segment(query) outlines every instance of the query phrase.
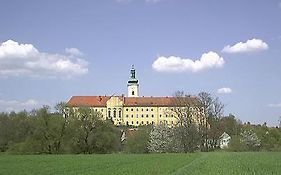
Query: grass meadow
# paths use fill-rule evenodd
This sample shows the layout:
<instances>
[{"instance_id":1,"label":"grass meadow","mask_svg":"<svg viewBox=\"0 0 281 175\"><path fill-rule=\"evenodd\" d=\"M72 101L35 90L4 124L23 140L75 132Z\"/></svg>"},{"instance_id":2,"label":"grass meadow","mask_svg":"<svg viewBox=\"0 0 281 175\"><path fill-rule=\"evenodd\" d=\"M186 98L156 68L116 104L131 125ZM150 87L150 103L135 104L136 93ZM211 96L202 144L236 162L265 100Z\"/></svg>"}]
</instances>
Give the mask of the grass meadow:
<instances>
[{"instance_id":1,"label":"grass meadow","mask_svg":"<svg viewBox=\"0 0 281 175\"><path fill-rule=\"evenodd\" d=\"M153 175L162 174L160 175L171 174L177 175L186 174L193 174L197 175L202 174L211 175L224 175L228 174L233 175L251 174L255 175L259 174L263 175L268 174L281 174L281 152L246 152L242 153L228 152L213 152L209 153L177 154L113 154L75 155L10 155L0 154L0 174L7 175L21 174L22 175L33 175L65 174L70 175L74 174L89 175L93 174L102 175L127 175L131 174L136 175L145 175L143 174Z\"/></svg>"}]
</instances>

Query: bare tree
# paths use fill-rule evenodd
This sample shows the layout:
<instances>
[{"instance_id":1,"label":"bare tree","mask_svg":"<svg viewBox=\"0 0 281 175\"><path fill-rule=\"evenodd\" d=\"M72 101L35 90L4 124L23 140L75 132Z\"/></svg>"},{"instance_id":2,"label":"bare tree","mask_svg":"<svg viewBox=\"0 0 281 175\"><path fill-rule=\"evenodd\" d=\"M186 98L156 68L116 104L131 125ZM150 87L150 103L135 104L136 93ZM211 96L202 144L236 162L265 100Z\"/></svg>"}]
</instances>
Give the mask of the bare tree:
<instances>
[{"instance_id":1,"label":"bare tree","mask_svg":"<svg viewBox=\"0 0 281 175\"><path fill-rule=\"evenodd\" d=\"M198 117L201 118L200 113L200 109L199 104L197 98L187 95L182 91L178 91L174 94L173 103L175 106L171 108L173 115L177 120L178 122L174 130L175 134L175 135L181 144L182 148L184 152L193 152L197 149L200 142L199 132L198 127Z\"/></svg>"},{"instance_id":2,"label":"bare tree","mask_svg":"<svg viewBox=\"0 0 281 175\"><path fill-rule=\"evenodd\" d=\"M202 138L201 145L201 150L205 151L209 151L210 149L215 147L217 143L216 142L219 138L219 121L220 119L223 115L224 104L221 103L218 98L214 98L210 93L204 92L199 92L198 97L199 101L203 109L203 112L205 117L205 121L199 123L200 133Z\"/></svg>"}]
</instances>

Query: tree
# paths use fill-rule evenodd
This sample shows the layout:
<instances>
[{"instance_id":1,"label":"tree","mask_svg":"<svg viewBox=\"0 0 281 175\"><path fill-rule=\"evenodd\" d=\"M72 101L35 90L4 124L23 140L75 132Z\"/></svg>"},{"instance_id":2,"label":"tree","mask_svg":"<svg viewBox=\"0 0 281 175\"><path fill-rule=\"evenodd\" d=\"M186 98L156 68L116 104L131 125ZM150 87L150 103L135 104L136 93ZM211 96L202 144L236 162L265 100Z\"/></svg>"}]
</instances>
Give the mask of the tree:
<instances>
[{"instance_id":1,"label":"tree","mask_svg":"<svg viewBox=\"0 0 281 175\"><path fill-rule=\"evenodd\" d=\"M93 111L89 108L91 107L83 106L79 106L75 112L74 112L72 108L69 109L68 118L69 123L69 127L67 129L67 133L70 138L71 143L70 143L72 151L79 153L85 153L83 154L91 153L93 148L89 140L94 131L98 124L101 119L99 112Z\"/></svg>"},{"instance_id":2,"label":"tree","mask_svg":"<svg viewBox=\"0 0 281 175\"><path fill-rule=\"evenodd\" d=\"M220 122L221 130L227 133L231 136L235 135L239 135L241 131L241 127L242 123L241 121L237 120L235 116L231 114L228 115L228 116L221 118Z\"/></svg>"},{"instance_id":3,"label":"tree","mask_svg":"<svg viewBox=\"0 0 281 175\"><path fill-rule=\"evenodd\" d=\"M154 126L149 135L149 139L148 148L149 152L163 153L170 152L171 152L173 146L172 145L173 138L172 137L172 129L170 128L165 124L159 124L161 125Z\"/></svg>"},{"instance_id":4,"label":"tree","mask_svg":"<svg viewBox=\"0 0 281 175\"><path fill-rule=\"evenodd\" d=\"M245 143L241 141L241 136L239 135L233 135L231 138L231 139L229 143L228 150L231 151L238 152L242 151L246 151L247 149L246 145Z\"/></svg>"},{"instance_id":5,"label":"tree","mask_svg":"<svg viewBox=\"0 0 281 175\"><path fill-rule=\"evenodd\" d=\"M177 91L175 94L175 100L174 102L175 106L171 110L178 122L174 130L175 139L176 139L175 143L180 143L180 147L177 147L178 150L182 150L184 152L193 152L197 149L201 139L199 136L199 130L198 123L202 122L202 124L204 120L204 116L202 116L200 111L200 107L197 100L193 98L190 98L190 95L184 95L186 94L182 91Z\"/></svg>"},{"instance_id":6,"label":"tree","mask_svg":"<svg viewBox=\"0 0 281 175\"><path fill-rule=\"evenodd\" d=\"M203 109L204 117L205 115L205 119L204 121L199 123L199 131L201 135L202 139L201 144L201 150L206 151L208 151L216 145L216 140L218 140L220 135L219 122L221 118L223 115L224 104L221 103L217 97L216 98L212 97L210 93L204 92L200 92L198 95L198 99ZM211 140L211 142L208 141Z\"/></svg>"},{"instance_id":7,"label":"tree","mask_svg":"<svg viewBox=\"0 0 281 175\"><path fill-rule=\"evenodd\" d=\"M256 133L252 130L244 130L241 134L241 141L246 145L249 150L255 151L259 149L261 145L261 141L258 137Z\"/></svg>"},{"instance_id":8,"label":"tree","mask_svg":"<svg viewBox=\"0 0 281 175\"><path fill-rule=\"evenodd\" d=\"M150 126L146 126L142 127L139 127L138 130L132 131L131 131L127 134L128 136L125 142L125 152L130 153L148 153L149 150L148 149L149 135L151 128Z\"/></svg>"}]
</instances>

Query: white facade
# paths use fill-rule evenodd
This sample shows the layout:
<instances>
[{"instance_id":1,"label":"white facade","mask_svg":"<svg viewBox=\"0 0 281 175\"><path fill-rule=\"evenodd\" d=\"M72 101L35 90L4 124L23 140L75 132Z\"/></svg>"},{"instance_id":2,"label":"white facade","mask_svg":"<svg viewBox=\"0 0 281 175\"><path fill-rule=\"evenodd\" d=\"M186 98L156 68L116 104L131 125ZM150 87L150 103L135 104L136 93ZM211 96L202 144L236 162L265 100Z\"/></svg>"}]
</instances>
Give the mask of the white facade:
<instances>
[{"instance_id":1,"label":"white facade","mask_svg":"<svg viewBox=\"0 0 281 175\"><path fill-rule=\"evenodd\" d=\"M128 84L128 97L138 97L139 95L139 85L137 84Z\"/></svg>"},{"instance_id":2,"label":"white facade","mask_svg":"<svg viewBox=\"0 0 281 175\"><path fill-rule=\"evenodd\" d=\"M220 144L219 145L221 149L229 148L228 147L228 145L231 139L231 138L225 131L220 137Z\"/></svg>"}]
</instances>

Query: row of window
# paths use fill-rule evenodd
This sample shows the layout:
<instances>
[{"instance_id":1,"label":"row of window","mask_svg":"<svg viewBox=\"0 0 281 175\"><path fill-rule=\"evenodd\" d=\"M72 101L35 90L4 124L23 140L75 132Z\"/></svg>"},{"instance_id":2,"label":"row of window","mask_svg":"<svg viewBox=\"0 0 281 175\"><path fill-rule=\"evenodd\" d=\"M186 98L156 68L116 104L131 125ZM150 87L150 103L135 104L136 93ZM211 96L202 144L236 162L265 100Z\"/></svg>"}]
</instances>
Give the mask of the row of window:
<instances>
[{"instance_id":1,"label":"row of window","mask_svg":"<svg viewBox=\"0 0 281 175\"><path fill-rule=\"evenodd\" d=\"M144 111L144 108L139 109L142 111ZM129 108L126 108L126 111L129 111ZM131 108L131 111L134 111L134 108ZM146 111L149 111L149 108L146 108ZM139 111L138 107L137 109L136 107L136 111ZM151 108L150 111L153 111L153 108Z\"/></svg>"},{"instance_id":2,"label":"row of window","mask_svg":"<svg viewBox=\"0 0 281 175\"><path fill-rule=\"evenodd\" d=\"M138 121L137 120L135 124L138 125L140 124L143 125L146 123L144 121L138 122L140 121ZM131 124L132 125L134 125L134 122L133 120L131 123L127 121L126 124L127 126ZM154 121L151 122L151 123L148 121L146 121L147 126L149 124L154 124Z\"/></svg>"},{"instance_id":3,"label":"row of window","mask_svg":"<svg viewBox=\"0 0 281 175\"><path fill-rule=\"evenodd\" d=\"M146 117L147 118L150 116L148 114L144 115L145 114L138 115L140 114L136 114L136 118L141 117L142 118ZM111 111L108 111L108 116L111 117L115 117L113 118L117 117L116 114L117 114L116 111L113 111L113 116L111 116ZM119 111L118 117L121 118L122 114L121 115L121 111ZM132 113L131 118L134 118L134 116ZM152 113L151 117L153 118L154 116ZM161 118L162 116L160 113L159 117ZM130 117L128 116L130 115L126 115L126 118ZM166 117L168 117L167 113L165 116ZM174 117L173 113L171 116L172 117Z\"/></svg>"},{"instance_id":4,"label":"row of window","mask_svg":"<svg viewBox=\"0 0 281 175\"><path fill-rule=\"evenodd\" d=\"M136 118L140 117L143 118L145 116L143 114L141 115L136 114ZM147 113L146 115L147 119L149 116ZM135 116L132 114L131 117L132 118ZM151 117L153 118L154 116L152 113ZM126 115L127 119L129 116L130 115Z\"/></svg>"},{"instance_id":5,"label":"row of window","mask_svg":"<svg viewBox=\"0 0 281 175\"><path fill-rule=\"evenodd\" d=\"M154 121L149 122L149 121L144 122L146 121L136 121L134 124L134 121L129 122L128 120L126 123L127 127L129 125L135 125L133 124L140 125L148 124L146 125L150 124L154 124ZM165 121L160 121L160 124L172 124L173 126L174 122L175 121L169 121L171 122ZM118 122L119 125L121 125L121 122Z\"/></svg>"}]
</instances>

